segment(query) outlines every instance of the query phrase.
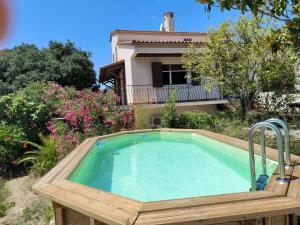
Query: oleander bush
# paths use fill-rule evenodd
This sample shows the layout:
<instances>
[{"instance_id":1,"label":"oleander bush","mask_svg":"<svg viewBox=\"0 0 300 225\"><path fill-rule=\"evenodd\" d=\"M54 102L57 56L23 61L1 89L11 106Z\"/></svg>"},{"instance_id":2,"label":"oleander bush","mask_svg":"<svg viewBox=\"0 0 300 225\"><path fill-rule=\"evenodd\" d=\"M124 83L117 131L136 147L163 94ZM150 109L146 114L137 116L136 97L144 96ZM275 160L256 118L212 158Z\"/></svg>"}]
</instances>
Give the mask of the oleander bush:
<instances>
[{"instance_id":1,"label":"oleander bush","mask_svg":"<svg viewBox=\"0 0 300 225\"><path fill-rule=\"evenodd\" d=\"M59 152L59 156L62 157L70 151L86 138L98 135L108 134L126 129L132 129L134 126L134 115L132 110L125 106L120 106L118 103L120 102L120 98L110 91L105 94L101 92L93 92L88 89L80 91L76 91L70 88L66 89L58 85L52 84L53 87L47 98L58 98L57 101L59 106L56 111L56 116L52 118L48 123L47 128L50 132L52 137L57 143L57 151Z\"/></svg>"},{"instance_id":2,"label":"oleander bush","mask_svg":"<svg viewBox=\"0 0 300 225\"><path fill-rule=\"evenodd\" d=\"M57 160L59 161L85 139L89 137L111 133L134 127L134 117L133 110L127 107L119 105L121 99L110 90L106 93L100 92L93 92L89 89L77 90L72 87L63 87L52 82L48 83L34 83L16 92L0 97L0 172L6 170L11 163L18 159L27 151L35 150L32 145L24 145L25 141L42 144L38 134L49 135L51 139L56 142ZM32 160L33 168L37 165L37 160Z\"/></svg>"}]
</instances>

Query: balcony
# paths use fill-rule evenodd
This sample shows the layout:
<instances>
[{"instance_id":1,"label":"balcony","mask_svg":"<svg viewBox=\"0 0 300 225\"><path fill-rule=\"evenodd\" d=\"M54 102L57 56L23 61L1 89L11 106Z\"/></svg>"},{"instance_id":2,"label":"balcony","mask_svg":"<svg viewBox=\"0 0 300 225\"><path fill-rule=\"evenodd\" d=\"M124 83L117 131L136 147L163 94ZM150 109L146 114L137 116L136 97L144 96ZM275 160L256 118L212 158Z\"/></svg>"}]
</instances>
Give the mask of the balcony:
<instances>
[{"instance_id":1,"label":"balcony","mask_svg":"<svg viewBox=\"0 0 300 225\"><path fill-rule=\"evenodd\" d=\"M206 91L202 85L181 84L179 85L168 85L161 87L154 87L151 85L126 85L126 99L127 104L161 104L165 103L169 96L172 91L176 89L176 102L194 102L205 101L220 100L224 99L220 92L219 88L217 87L210 91Z\"/></svg>"}]
</instances>

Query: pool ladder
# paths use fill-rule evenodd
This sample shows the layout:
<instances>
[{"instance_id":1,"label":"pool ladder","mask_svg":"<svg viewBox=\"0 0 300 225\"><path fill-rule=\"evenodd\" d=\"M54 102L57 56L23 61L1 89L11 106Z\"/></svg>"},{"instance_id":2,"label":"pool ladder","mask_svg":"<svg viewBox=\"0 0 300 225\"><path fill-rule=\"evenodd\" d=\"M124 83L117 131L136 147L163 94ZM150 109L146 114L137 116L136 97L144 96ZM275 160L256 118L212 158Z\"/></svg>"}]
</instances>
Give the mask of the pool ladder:
<instances>
[{"instance_id":1,"label":"pool ladder","mask_svg":"<svg viewBox=\"0 0 300 225\"><path fill-rule=\"evenodd\" d=\"M279 177L275 180L282 184L287 182L287 179L285 177L285 169L288 169L291 164L290 156L289 141L290 143L289 134L289 129L286 123L278 118L272 118L262 122L257 123L251 127L248 131L249 153L250 162L251 178L251 191L256 191L257 189L256 173L255 168L255 156L254 149L253 134L256 129L260 128L261 153L262 161L262 169L263 175L267 176L266 160L265 139L265 128L271 129L275 135L277 139L278 160L279 166ZM283 146L282 139L283 141L283 136L279 128L277 127L281 126L285 133L285 154L286 156L284 160Z\"/></svg>"}]
</instances>

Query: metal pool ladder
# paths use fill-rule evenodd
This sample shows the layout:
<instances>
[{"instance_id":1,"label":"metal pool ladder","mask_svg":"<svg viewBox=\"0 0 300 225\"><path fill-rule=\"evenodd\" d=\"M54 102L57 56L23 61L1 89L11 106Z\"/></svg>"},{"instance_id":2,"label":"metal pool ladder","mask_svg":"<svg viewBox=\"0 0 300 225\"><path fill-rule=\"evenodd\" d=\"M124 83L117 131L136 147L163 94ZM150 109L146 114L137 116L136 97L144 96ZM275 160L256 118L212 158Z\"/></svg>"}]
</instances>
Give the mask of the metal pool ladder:
<instances>
[{"instance_id":1,"label":"metal pool ladder","mask_svg":"<svg viewBox=\"0 0 300 225\"><path fill-rule=\"evenodd\" d=\"M260 128L261 149L262 165L262 169L263 175L267 176L266 160L265 143L265 128L271 129L275 135L277 139L278 160L279 162L279 176L276 180L282 184L287 182L287 179L285 177L285 166L287 169L290 165L289 141L289 131L288 127L284 121L275 118L271 118L263 122L258 123L252 126L248 131L249 155L250 160L251 180L251 191L257 191L255 164L255 156L254 149L253 134L256 129ZM285 133L285 142L286 164L284 161L283 145L282 142L283 138L282 134L280 130L276 125L280 125L284 129Z\"/></svg>"},{"instance_id":2,"label":"metal pool ladder","mask_svg":"<svg viewBox=\"0 0 300 225\"><path fill-rule=\"evenodd\" d=\"M280 125L284 131L285 137L285 149L284 147L285 153L285 168L287 169L289 168L291 164L290 153L290 143L289 128L287 124L284 121L277 118L272 118L267 120L264 122L269 122L275 124ZM262 137L260 138L263 140L265 140L264 133L265 132L261 132ZM264 129L263 127L262 129Z\"/></svg>"}]
</instances>

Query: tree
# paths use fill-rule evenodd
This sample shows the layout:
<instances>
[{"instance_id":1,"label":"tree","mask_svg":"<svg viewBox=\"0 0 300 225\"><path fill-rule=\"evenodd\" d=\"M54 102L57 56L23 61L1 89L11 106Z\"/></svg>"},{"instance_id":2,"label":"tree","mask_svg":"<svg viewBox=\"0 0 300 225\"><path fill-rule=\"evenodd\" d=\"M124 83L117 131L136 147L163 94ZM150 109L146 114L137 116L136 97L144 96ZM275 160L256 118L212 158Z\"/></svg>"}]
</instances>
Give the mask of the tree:
<instances>
[{"instance_id":1,"label":"tree","mask_svg":"<svg viewBox=\"0 0 300 225\"><path fill-rule=\"evenodd\" d=\"M162 121L162 126L165 127L171 128L175 127L176 123L177 116L176 111L176 89L172 90L166 102L165 107L163 112Z\"/></svg>"},{"instance_id":2,"label":"tree","mask_svg":"<svg viewBox=\"0 0 300 225\"><path fill-rule=\"evenodd\" d=\"M292 43L299 51L300 45L300 1L296 0L269 0L265 1L257 0L250 1L244 0L197 0L197 2L202 3L207 5L207 11L211 11L212 7L219 7L222 11L227 10L235 9L240 11L243 13L250 11L255 17L260 16L267 16L275 19L282 22L283 26L280 28L274 29L269 38L269 42L272 44L273 50L277 50L283 44L288 44Z\"/></svg>"},{"instance_id":3,"label":"tree","mask_svg":"<svg viewBox=\"0 0 300 225\"><path fill-rule=\"evenodd\" d=\"M201 51L194 48L184 55L183 62L186 68L196 73L195 80L200 81L204 84L206 88L210 89L216 85L219 85L223 94L236 94L240 99L242 112L246 113L253 108L253 104L259 93L276 89L276 91L288 93L293 91L296 78L295 70L297 58L293 50L287 47L276 52L272 51L269 45L265 42L266 38L271 32L272 26L261 19L254 18L249 20L245 17L239 17L235 25L230 21L224 22L216 29L209 33L206 41Z\"/></svg>"},{"instance_id":4,"label":"tree","mask_svg":"<svg viewBox=\"0 0 300 225\"><path fill-rule=\"evenodd\" d=\"M42 51L44 55L46 63L46 67L45 74L48 80L55 81L63 86L74 86L78 89L81 89L91 87L95 82L95 72L93 68L93 64L90 60L90 54L75 47L73 43L68 41L66 44L50 41L49 43L49 47Z\"/></svg>"},{"instance_id":5,"label":"tree","mask_svg":"<svg viewBox=\"0 0 300 225\"><path fill-rule=\"evenodd\" d=\"M90 54L75 47L73 43L69 41L65 43L62 43L50 41L48 48L38 49L35 45L23 44L12 49L7 49L0 52L0 94L5 94L22 88L33 82L44 81L54 81L64 86L74 86L78 89L90 87L95 83L95 72L93 69L93 64L90 60Z\"/></svg>"}]
</instances>

